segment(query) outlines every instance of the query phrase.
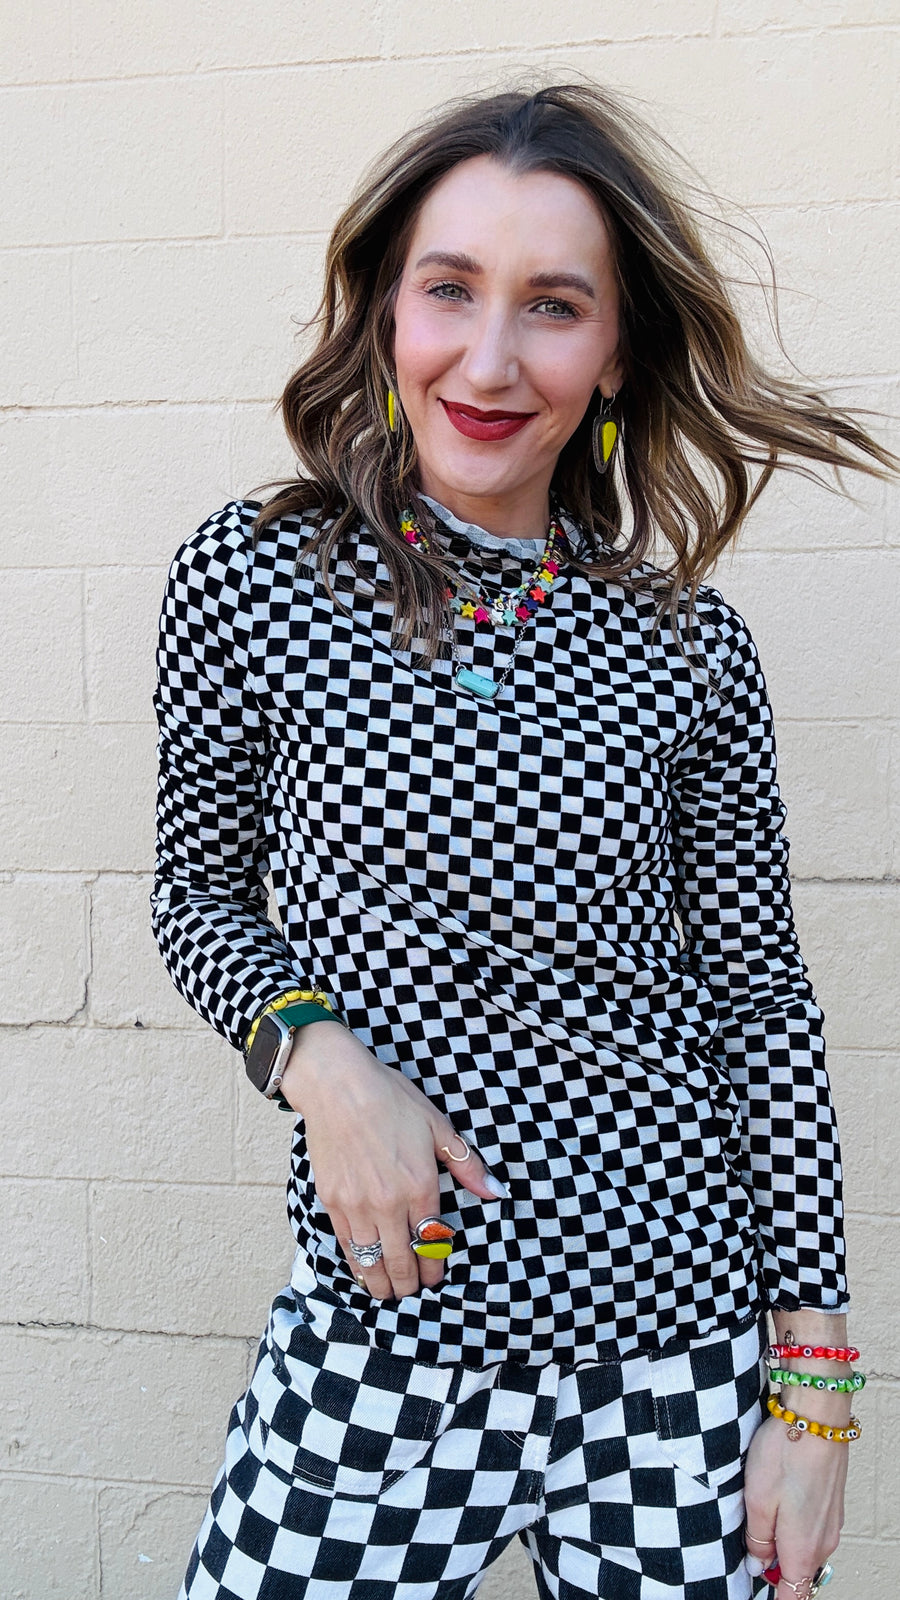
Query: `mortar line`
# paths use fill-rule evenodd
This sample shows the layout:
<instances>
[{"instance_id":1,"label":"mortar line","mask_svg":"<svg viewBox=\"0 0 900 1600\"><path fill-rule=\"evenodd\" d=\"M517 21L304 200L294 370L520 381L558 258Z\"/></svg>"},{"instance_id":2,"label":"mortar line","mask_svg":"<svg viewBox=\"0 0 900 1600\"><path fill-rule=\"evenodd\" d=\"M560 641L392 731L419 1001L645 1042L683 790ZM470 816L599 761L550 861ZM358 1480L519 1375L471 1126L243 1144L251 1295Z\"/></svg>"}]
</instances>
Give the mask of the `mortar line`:
<instances>
[{"instance_id":1,"label":"mortar line","mask_svg":"<svg viewBox=\"0 0 900 1600\"><path fill-rule=\"evenodd\" d=\"M87 723L91 723L90 708L90 684L88 662L88 568L81 567L81 594L80 648L81 700L83 718Z\"/></svg>"},{"instance_id":2,"label":"mortar line","mask_svg":"<svg viewBox=\"0 0 900 1600\"><path fill-rule=\"evenodd\" d=\"M95 1255L93 1237L94 1205L94 1180L89 1180L87 1186L87 1250L88 1272L88 1325L94 1325L94 1261Z\"/></svg>"},{"instance_id":3,"label":"mortar line","mask_svg":"<svg viewBox=\"0 0 900 1600\"><path fill-rule=\"evenodd\" d=\"M223 241L221 235L207 233L198 235L178 234L169 236L147 235L124 237L99 237L94 239L35 242L10 242L0 245L0 256L29 252L49 255L69 251L73 254L124 249L132 252L139 248L158 249L189 247L193 250L205 244L220 245ZM301 239L326 244L331 232L327 227L311 229L282 229L277 231L244 233L233 236L239 242L251 242L255 240L280 240L287 244ZM846 204L871 207L874 202L852 200Z\"/></svg>"},{"instance_id":4,"label":"mortar line","mask_svg":"<svg viewBox=\"0 0 900 1600\"><path fill-rule=\"evenodd\" d=\"M51 402L30 404L12 402L0 405L0 414L8 416L42 414L79 416L99 411L130 413L150 413L207 411L212 412L257 408L276 403L272 396L186 399L168 397L161 398L109 400L105 399L55 403ZM890 382L900 382L899 374ZM867 380L863 378L856 381L863 385Z\"/></svg>"},{"instance_id":5,"label":"mortar line","mask_svg":"<svg viewBox=\"0 0 900 1600\"><path fill-rule=\"evenodd\" d=\"M0 245L0 254L35 253L50 254L68 250L72 253L114 249L164 248L170 246L216 245L262 241L328 240L328 229L290 231L258 229L250 231L228 229L221 225L219 229L196 234L118 236L114 238L106 235L80 240L36 240ZM847 198L830 200L821 196L811 199L757 199L753 205L753 216L796 212L801 215L870 212L882 208L895 208L900 202L894 190L889 188L867 195L856 192ZM783 299L791 294L812 300L812 294L788 283L779 282L779 291ZM223 152L222 182L226 181L227 163Z\"/></svg>"},{"instance_id":6,"label":"mortar line","mask_svg":"<svg viewBox=\"0 0 900 1600\"><path fill-rule=\"evenodd\" d=\"M386 53L382 44L381 51L257 63L229 63L180 69L174 65L155 72L128 71L61 79L54 78L0 82L0 93L21 94L48 89L75 90L107 85L135 85L174 82L204 82L222 77L245 78L273 76L282 73L314 73L329 69L342 70L355 66L364 69L382 66L465 61L474 58L502 62L510 60L510 47L505 45L473 46L449 50ZM599 34L542 45L538 43L525 46L515 54L524 66L546 61L548 56L569 53L583 54L601 47L616 47L639 44L669 46L674 42L712 39L708 29L699 29L645 32L613 36ZM881 23L843 31L890 31ZM797 37L813 35L818 31L811 28L807 30L795 30ZM725 37L740 39L747 36L734 34Z\"/></svg>"},{"instance_id":7,"label":"mortar line","mask_svg":"<svg viewBox=\"0 0 900 1600\"><path fill-rule=\"evenodd\" d=\"M148 413L171 411L221 411L233 407L239 409L260 408L276 404L278 399L272 394L258 395L212 395L177 398L169 396L150 396L138 399L126 398L29 403L20 401L11 401L0 404L0 416L61 415L78 416L98 411ZM821 388L839 395L851 394L875 385L891 386L900 383L900 371L893 370L837 375L816 380ZM860 409L896 421L894 414L880 412L868 405Z\"/></svg>"},{"instance_id":8,"label":"mortar line","mask_svg":"<svg viewBox=\"0 0 900 1600\"><path fill-rule=\"evenodd\" d=\"M75 288L74 252L69 245L67 259L67 280L69 311L71 331L73 364L75 380L79 382L82 376L81 371L79 336L76 313Z\"/></svg>"},{"instance_id":9,"label":"mortar line","mask_svg":"<svg viewBox=\"0 0 900 1600\"><path fill-rule=\"evenodd\" d=\"M118 1346L127 1340L151 1341L162 1349L171 1348L173 1344L216 1346L220 1354L227 1353L220 1348L251 1350L259 1343L259 1333L224 1335L219 1332L203 1332L193 1333L177 1329L162 1330L158 1329L114 1327L80 1323L45 1323L33 1321L13 1323L0 1322L0 1333L7 1332L17 1334L36 1335L65 1333L73 1336L69 1343L74 1347L79 1335L87 1336L85 1342L95 1346ZM261 1325L265 1316L264 1307L260 1314Z\"/></svg>"},{"instance_id":10,"label":"mortar line","mask_svg":"<svg viewBox=\"0 0 900 1600\"><path fill-rule=\"evenodd\" d=\"M14 81L0 85L7 93L52 88L64 90L107 84L128 84L190 80L203 81L223 76L242 77L266 76L289 71L315 72L327 68L344 69L353 65L365 68L387 64L451 63L473 59L509 61L511 47L501 44L429 51L382 53L369 52L273 62L247 63L227 63L182 69L173 66L156 72L120 72L73 78ZM803 41L839 36L870 35L890 37L898 32L897 24L878 20L873 22L836 22L825 26L768 26L742 32L723 32L716 40L710 28L656 30L613 35L598 33L574 39L524 45L515 55L525 66L567 53L582 55L597 49L639 45L668 47L677 42L707 41L721 45L751 43L763 39Z\"/></svg>"},{"instance_id":11,"label":"mortar line","mask_svg":"<svg viewBox=\"0 0 900 1600\"><path fill-rule=\"evenodd\" d=\"M768 561L810 556L896 555L900 558L900 543L890 542L886 538L876 542L849 544L826 543L822 544L774 548L747 542L736 554L736 563L710 569L709 577L717 577L726 580L740 571L740 565L746 557ZM165 574L170 558L166 557L155 563L139 563L125 560L91 561L88 571L103 573L116 572L125 569ZM5 563L0 560L0 571L8 574L21 573L44 573L63 574L73 570L70 565ZM28 726L48 726L61 724L39 723L33 717ZM853 713L841 713L844 720L852 717ZM285 475L290 464L285 462ZM61 725L76 726L70 723Z\"/></svg>"},{"instance_id":12,"label":"mortar line","mask_svg":"<svg viewBox=\"0 0 900 1600\"><path fill-rule=\"evenodd\" d=\"M98 1600L104 1600L103 1563L103 1548L101 1532L100 1507L100 1487L95 1481L93 1498L95 1519L94 1524L94 1555L97 1579Z\"/></svg>"}]
</instances>

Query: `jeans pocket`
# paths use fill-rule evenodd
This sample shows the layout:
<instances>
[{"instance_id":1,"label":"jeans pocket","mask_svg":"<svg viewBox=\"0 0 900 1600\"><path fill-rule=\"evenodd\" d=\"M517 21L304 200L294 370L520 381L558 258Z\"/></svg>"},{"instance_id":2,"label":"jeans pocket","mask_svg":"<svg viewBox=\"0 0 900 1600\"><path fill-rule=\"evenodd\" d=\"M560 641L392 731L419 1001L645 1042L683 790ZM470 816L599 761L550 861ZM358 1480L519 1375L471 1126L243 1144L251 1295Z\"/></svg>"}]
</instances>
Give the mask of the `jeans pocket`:
<instances>
[{"instance_id":1,"label":"jeans pocket","mask_svg":"<svg viewBox=\"0 0 900 1600\"><path fill-rule=\"evenodd\" d=\"M322 1340L306 1329L295 1332L288 1352L275 1345L267 1346L267 1370L258 1387L257 1447L263 1449L267 1465L296 1486L324 1495L372 1502L424 1458L439 1430L444 1410L433 1370L373 1347Z\"/></svg>"},{"instance_id":2,"label":"jeans pocket","mask_svg":"<svg viewBox=\"0 0 900 1600\"><path fill-rule=\"evenodd\" d=\"M754 1433L764 1415L761 1397L765 1386L764 1352L766 1341L765 1318L718 1331L703 1339L676 1342L650 1357L650 1384L658 1443L665 1459L705 1486L721 1493L740 1487L744 1457Z\"/></svg>"}]
</instances>

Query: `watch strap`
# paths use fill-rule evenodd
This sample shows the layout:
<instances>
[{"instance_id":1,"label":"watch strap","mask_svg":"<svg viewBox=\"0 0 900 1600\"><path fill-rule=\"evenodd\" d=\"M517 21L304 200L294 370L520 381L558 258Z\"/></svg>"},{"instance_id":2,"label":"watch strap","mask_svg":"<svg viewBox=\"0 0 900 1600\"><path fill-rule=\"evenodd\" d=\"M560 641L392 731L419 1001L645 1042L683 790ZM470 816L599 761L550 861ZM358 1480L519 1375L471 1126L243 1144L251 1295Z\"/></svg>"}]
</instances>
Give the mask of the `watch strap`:
<instances>
[{"instance_id":1,"label":"watch strap","mask_svg":"<svg viewBox=\"0 0 900 1600\"><path fill-rule=\"evenodd\" d=\"M332 1010L330 1001L325 993L317 987L309 990L292 990L284 993L266 1005L252 1023L243 1046L245 1057L253 1044L258 1027L264 1017L281 1012L296 1002L313 1002L328 1011Z\"/></svg>"},{"instance_id":2,"label":"watch strap","mask_svg":"<svg viewBox=\"0 0 900 1600\"><path fill-rule=\"evenodd\" d=\"M309 1023L330 1018L337 1022L342 1022L329 1009L304 997L301 1001L267 1008L256 1021L244 1057L247 1074L254 1086L264 1097L272 1100L283 1109L292 1109L281 1091L282 1077L297 1030Z\"/></svg>"},{"instance_id":3,"label":"watch strap","mask_svg":"<svg viewBox=\"0 0 900 1600\"><path fill-rule=\"evenodd\" d=\"M288 1026L295 1029L309 1023L324 1020L333 1020L341 1024L341 1019L330 1010L316 1002L297 1002L285 1007L279 1011L278 1016Z\"/></svg>"}]
</instances>

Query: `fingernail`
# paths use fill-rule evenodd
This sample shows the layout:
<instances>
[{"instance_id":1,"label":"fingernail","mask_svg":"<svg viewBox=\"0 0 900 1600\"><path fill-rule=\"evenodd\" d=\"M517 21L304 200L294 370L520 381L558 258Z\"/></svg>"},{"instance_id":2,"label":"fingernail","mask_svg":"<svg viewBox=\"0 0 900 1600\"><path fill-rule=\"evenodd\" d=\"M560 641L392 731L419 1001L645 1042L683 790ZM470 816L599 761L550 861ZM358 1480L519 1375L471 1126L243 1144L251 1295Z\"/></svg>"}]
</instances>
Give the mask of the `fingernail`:
<instances>
[{"instance_id":1,"label":"fingernail","mask_svg":"<svg viewBox=\"0 0 900 1600\"><path fill-rule=\"evenodd\" d=\"M490 1172L485 1170L484 1184L496 1198L508 1200L510 1197L508 1189L503 1184L503 1183Z\"/></svg>"},{"instance_id":2,"label":"fingernail","mask_svg":"<svg viewBox=\"0 0 900 1600\"><path fill-rule=\"evenodd\" d=\"M755 1556L747 1555L744 1562L746 1570L751 1577L762 1576L766 1569L765 1562Z\"/></svg>"}]
</instances>

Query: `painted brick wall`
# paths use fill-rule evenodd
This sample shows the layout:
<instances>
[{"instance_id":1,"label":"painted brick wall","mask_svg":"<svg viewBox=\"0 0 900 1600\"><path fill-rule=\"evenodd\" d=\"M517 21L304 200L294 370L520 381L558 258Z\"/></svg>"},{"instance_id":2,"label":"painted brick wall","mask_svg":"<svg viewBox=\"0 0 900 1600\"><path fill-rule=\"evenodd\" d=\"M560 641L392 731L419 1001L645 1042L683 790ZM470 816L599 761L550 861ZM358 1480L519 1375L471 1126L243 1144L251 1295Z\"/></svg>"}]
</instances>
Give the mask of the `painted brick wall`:
<instances>
[{"instance_id":1,"label":"painted brick wall","mask_svg":"<svg viewBox=\"0 0 900 1600\"><path fill-rule=\"evenodd\" d=\"M769 237L781 271L783 331L796 362L854 402L900 413L900 320L896 273L900 110L897 0L556 0L444 0L318 0L164 0L145 8L104 0L37 0L4 11L0 143L10 160L2 217L3 656L0 899L7 930L0 976L0 1109L1 1591L6 1600L163 1600L174 1595L236 1393L291 1252L282 1199L289 1128L246 1087L237 1058L196 1020L168 983L147 927L153 803L152 647L165 567L178 542L214 508L291 466L270 406L295 358L295 321L313 308L326 230L364 163L423 109L453 93L531 72L584 73L637 93L715 189L741 203ZM897 863L900 564L896 491L863 485L855 505L795 481L769 492L719 581L757 632L779 721L799 920L808 961L830 1019L833 1077L844 1132L857 1335L878 1381L866 1392L835 1600L894 1600L900 1546L900 1286L896 1274L900 1177ZM486 1580L485 1600L534 1592L514 1554Z\"/></svg>"}]
</instances>

